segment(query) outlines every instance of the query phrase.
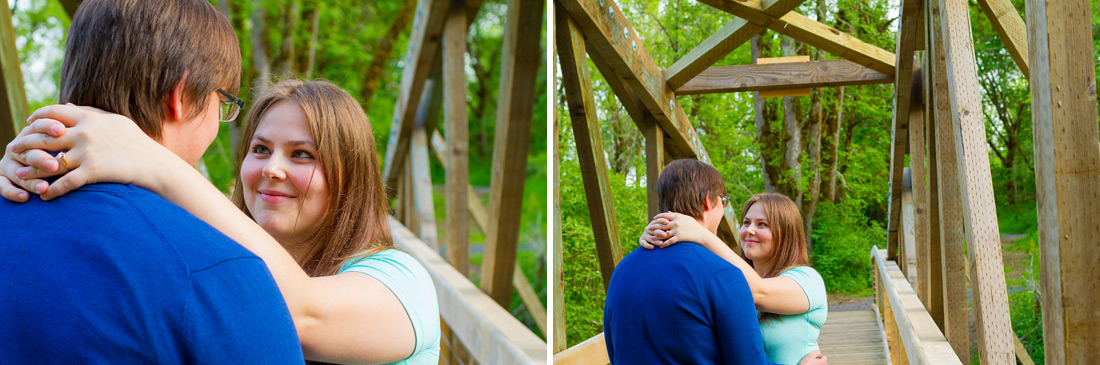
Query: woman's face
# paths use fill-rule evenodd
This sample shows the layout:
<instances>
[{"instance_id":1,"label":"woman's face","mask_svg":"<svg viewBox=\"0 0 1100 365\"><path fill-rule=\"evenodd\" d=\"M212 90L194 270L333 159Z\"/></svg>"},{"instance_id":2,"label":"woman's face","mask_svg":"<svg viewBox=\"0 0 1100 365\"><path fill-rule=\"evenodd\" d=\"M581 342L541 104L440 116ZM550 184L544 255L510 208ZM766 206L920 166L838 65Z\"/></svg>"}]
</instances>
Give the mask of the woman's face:
<instances>
[{"instance_id":1,"label":"woman's face","mask_svg":"<svg viewBox=\"0 0 1100 365\"><path fill-rule=\"evenodd\" d=\"M748 259L755 261L767 261L772 257L775 249L775 245L772 234L771 225L767 220L763 206L763 204L755 203L748 210L743 218L741 227L739 231L743 252Z\"/></svg>"},{"instance_id":2,"label":"woman's face","mask_svg":"<svg viewBox=\"0 0 1100 365\"><path fill-rule=\"evenodd\" d=\"M301 242L314 233L328 207L328 185L318 160L318 151L303 112L295 102L283 100L270 107L260 119L241 167L244 202L255 221L276 239L284 244Z\"/></svg>"}]
</instances>

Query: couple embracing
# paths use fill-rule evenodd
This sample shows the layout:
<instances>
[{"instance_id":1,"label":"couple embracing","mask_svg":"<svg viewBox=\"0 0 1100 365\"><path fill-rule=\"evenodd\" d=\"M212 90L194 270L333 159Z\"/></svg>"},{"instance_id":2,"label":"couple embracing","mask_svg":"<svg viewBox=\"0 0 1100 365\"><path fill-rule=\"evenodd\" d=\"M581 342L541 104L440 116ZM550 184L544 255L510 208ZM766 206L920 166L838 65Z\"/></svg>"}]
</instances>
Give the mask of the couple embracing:
<instances>
[{"instance_id":1,"label":"couple embracing","mask_svg":"<svg viewBox=\"0 0 1100 365\"><path fill-rule=\"evenodd\" d=\"M817 338L828 312L825 286L819 274L808 266L806 239L798 209L788 197L777 194L758 194L747 201L742 208L739 235L744 256L738 255L716 235L727 201L722 177L714 167L696 160L676 160L665 167L658 180L657 191L661 213L648 226L638 242L646 250L635 250L617 265L608 288L604 316L605 339L611 362L617 364L824 364L828 359L818 351Z\"/></svg>"}]
</instances>

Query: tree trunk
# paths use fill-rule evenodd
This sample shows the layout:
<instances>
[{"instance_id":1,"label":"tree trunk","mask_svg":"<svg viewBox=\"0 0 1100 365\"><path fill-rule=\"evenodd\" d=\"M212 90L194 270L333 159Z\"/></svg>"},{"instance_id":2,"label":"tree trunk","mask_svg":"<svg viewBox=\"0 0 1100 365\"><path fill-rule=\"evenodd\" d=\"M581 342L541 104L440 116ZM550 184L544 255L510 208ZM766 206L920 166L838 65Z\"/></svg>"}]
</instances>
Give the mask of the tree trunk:
<instances>
[{"instance_id":1,"label":"tree trunk","mask_svg":"<svg viewBox=\"0 0 1100 365\"><path fill-rule=\"evenodd\" d=\"M289 75L293 73L295 69L295 37L300 11L300 0L294 0L291 3L284 18L285 25L282 36L282 42L276 64L277 75Z\"/></svg>"},{"instance_id":2,"label":"tree trunk","mask_svg":"<svg viewBox=\"0 0 1100 365\"><path fill-rule=\"evenodd\" d=\"M802 173L801 168L802 138L801 123L800 119L801 109L798 97L786 97L782 99L784 127L785 135L784 166L789 175L784 177L779 185L780 192L790 197L801 210L803 204L801 184ZM796 56L794 40L784 36L781 39L782 56Z\"/></svg>"},{"instance_id":3,"label":"tree trunk","mask_svg":"<svg viewBox=\"0 0 1100 365\"><path fill-rule=\"evenodd\" d=\"M776 166L779 148L779 142L769 123L775 118L775 108L768 104L766 99L759 96L759 92L753 92L754 108L754 116L756 128L756 137L760 153L760 157L766 192L773 193L777 191L777 181L781 175L781 170ZM759 58L767 48L767 42L762 42L759 35L752 37L751 46L753 64Z\"/></svg>"},{"instance_id":4,"label":"tree trunk","mask_svg":"<svg viewBox=\"0 0 1100 365\"><path fill-rule=\"evenodd\" d=\"M320 2L310 2L312 6L303 10L301 19L308 19L310 26L310 36L305 46L305 52L300 52L296 62L297 68L296 73L301 74L307 79L311 79L313 74L318 42L319 24L319 20L323 4Z\"/></svg>"},{"instance_id":5,"label":"tree trunk","mask_svg":"<svg viewBox=\"0 0 1100 365\"><path fill-rule=\"evenodd\" d=\"M256 100L268 89L270 81L270 73L271 66L267 54L267 41L266 10L263 5L264 1L260 0L253 0L251 16L252 23L251 40L252 45L253 65L256 75L253 85L252 100Z\"/></svg>"},{"instance_id":6,"label":"tree trunk","mask_svg":"<svg viewBox=\"0 0 1100 365\"><path fill-rule=\"evenodd\" d=\"M394 52L394 47L399 38L404 32L412 16L417 2L409 1L404 1L394 16L394 19L387 31L380 41L377 49L365 74L360 94L364 109L368 109L375 90L383 75L384 68L389 61Z\"/></svg>"}]
</instances>

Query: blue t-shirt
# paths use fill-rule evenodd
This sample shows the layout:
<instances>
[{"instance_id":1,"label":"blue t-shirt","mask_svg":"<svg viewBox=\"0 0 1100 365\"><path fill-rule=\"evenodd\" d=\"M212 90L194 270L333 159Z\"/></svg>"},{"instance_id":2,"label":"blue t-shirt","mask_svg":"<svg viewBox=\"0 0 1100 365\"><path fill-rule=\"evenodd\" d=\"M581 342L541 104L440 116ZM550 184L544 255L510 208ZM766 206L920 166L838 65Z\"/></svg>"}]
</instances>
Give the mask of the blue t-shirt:
<instances>
[{"instance_id":1,"label":"blue t-shirt","mask_svg":"<svg viewBox=\"0 0 1100 365\"><path fill-rule=\"evenodd\" d=\"M613 364L770 364L764 353L752 296L742 273L739 269L697 244L681 243L664 248L651 250L637 249L624 258L615 269L607 293L604 309L604 332L609 356Z\"/></svg>"},{"instance_id":2,"label":"blue t-shirt","mask_svg":"<svg viewBox=\"0 0 1100 365\"><path fill-rule=\"evenodd\" d=\"M826 289L822 277L812 268L808 266L800 266L783 271L780 275L794 280L803 290L807 297L810 309L805 313L792 315L780 315L778 319L774 318L769 319L760 324L765 350L769 359L778 363L791 364L797 363L808 353L819 349L817 340L821 329L826 320L828 310Z\"/></svg>"},{"instance_id":3,"label":"blue t-shirt","mask_svg":"<svg viewBox=\"0 0 1100 365\"><path fill-rule=\"evenodd\" d=\"M371 276L386 286L400 301L411 321L415 336L415 345L413 353L407 358L393 364L410 365L438 364L440 353L440 318L435 288L430 275L416 259L405 253L395 249L386 249L362 259L353 259L344 263L339 272L357 272Z\"/></svg>"},{"instance_id":4,"label":"blue t-shirt","mask_svg":"<svg viewBox=\"0 0 1100 365\"><path fill-rule=\"evenodd\" d=\"M149 363L166 364L189 363L302 363L304 356L285 302L265 264L249 251L192 215L148 191L131 185L96 184L83 187L47 203L32 194L30 202L19 204L0 198L0 305L0 360L16 363Z\"/></svg>"}]
</instances>

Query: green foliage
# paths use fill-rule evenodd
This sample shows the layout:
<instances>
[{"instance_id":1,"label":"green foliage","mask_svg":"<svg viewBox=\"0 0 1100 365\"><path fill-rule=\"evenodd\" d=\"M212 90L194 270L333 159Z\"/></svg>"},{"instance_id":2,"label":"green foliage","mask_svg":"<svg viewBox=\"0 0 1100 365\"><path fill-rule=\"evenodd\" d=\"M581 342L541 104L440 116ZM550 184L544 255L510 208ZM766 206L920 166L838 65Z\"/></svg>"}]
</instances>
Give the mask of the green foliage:
<instances>
[{"instance_id":1,"label":"green foliage","mask_svg":"<svg viewBox=\"0 0 1100 365\"><path fill-rule=\"evenodd\" d=\"M869 255L871 247L877 245L882 247L886 239L886 231L878 222L870 220L857 209L853 209L854 201L850 200L836 205L825 201L817 208L814 229L811 235L814 244L811 259L814 268L822 275L829 293L861 293L871 287L872 271Z\"/></svg>"}]
</instances>

